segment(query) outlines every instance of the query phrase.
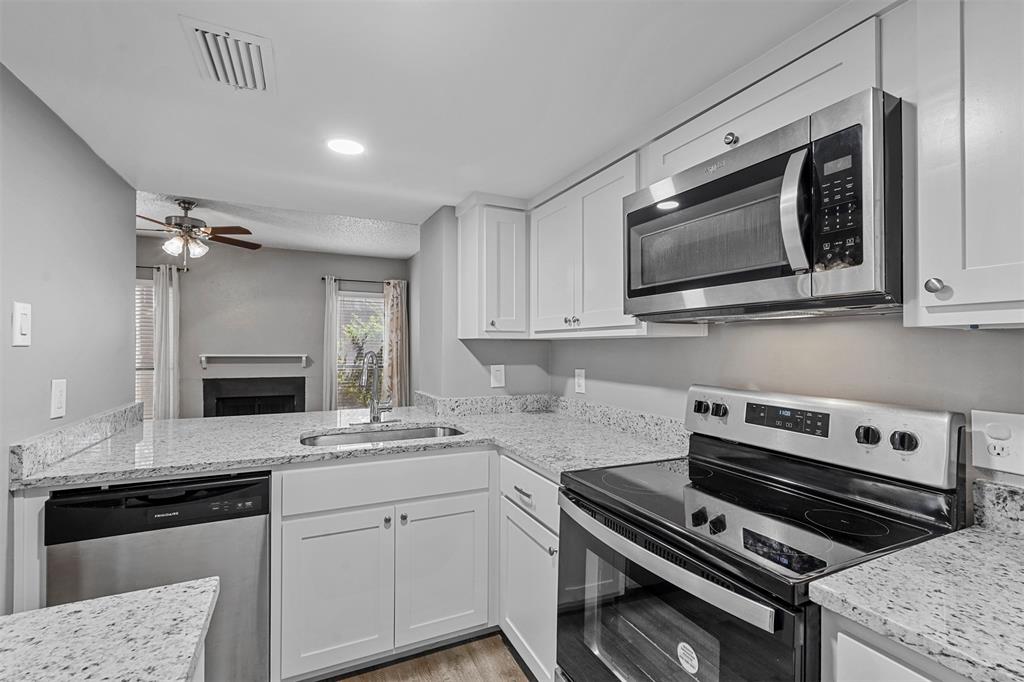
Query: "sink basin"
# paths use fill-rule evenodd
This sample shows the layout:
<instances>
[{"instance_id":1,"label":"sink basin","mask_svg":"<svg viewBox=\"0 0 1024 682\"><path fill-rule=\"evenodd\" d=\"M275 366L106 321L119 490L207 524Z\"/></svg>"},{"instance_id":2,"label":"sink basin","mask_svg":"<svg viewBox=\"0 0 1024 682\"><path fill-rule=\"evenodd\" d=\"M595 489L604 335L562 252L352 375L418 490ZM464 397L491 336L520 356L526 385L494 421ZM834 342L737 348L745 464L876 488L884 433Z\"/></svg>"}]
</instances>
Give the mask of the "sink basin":
<instances>
[{"instance_id":1,"label":"sink basin","mask_svg":"<svg viewBox=\"0 0 1024 682\"><path fill-rule=\"evenodd\" d=\"M355 445L391 441L455 436L462 435L462 431L450 427L433 426L429 427L416 427L369 431L355 431L312 435L301 438L300 442L304 445L313 446L334 446Z\"/></svg>"}]
</instances>

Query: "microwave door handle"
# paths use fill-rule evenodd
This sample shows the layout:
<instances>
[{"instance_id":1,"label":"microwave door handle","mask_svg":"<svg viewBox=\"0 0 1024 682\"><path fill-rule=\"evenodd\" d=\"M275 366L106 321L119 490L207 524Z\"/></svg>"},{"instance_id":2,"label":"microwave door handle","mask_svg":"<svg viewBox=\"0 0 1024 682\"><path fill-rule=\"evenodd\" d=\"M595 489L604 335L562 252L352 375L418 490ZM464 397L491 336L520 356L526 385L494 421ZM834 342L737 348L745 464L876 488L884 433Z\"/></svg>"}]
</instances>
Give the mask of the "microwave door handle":
<instances>
[{"instance_id":1,"label":"microwave door handle","mask_svg":"<svg viewBox=\"0 0 1024 682\"><path fill-rule=\"evenodd\" d=\"M810 269L800 232L801 225L798 208L801 192L800 178L808 153L808 149L804 148L792 154L789 159L785 169L781 188L780 201L780 219L783 242L788 261L794 272L805 272Z\"/></svg>"},{"instance_id":2,"label":"microwave door handle","mask_svg":"<svg viewBox=\"0 0 1024 682\"><path fill-rule=\"evenodd\" d=\"M768 633L775 633L775 610L769 606L741 595L680 567L646 550L604 526L560 493L559 505L563 512L601 543L622 556L670 583L709 604Z\"/></svg>"}]
</instances>

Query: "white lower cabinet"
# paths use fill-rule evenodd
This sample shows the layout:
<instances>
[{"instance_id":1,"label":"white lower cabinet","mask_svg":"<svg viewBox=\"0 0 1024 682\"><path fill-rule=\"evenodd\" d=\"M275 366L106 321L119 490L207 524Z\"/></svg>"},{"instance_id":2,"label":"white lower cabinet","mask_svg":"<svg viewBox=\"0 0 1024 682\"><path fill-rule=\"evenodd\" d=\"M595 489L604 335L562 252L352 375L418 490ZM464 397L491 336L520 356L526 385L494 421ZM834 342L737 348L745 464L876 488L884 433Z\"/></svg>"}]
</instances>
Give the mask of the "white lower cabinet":
<instances>
[{"instance_id":1,"label":"white lower cabinet","mask_svg":"<svg viewBox=\"0 0 1024 682\"><path fill-rule=\"evenodd\" d=\"M558 566L558 537L506 498L502 498L501 504L500 549L500 627L533 674L541 681L553 680L556 652L557 584Z\"/></svg>"},{"instance_id":2,"label":"white lower cabinet","mask_svg":"<svg viewBox=\"0 0 1024 682\"><path fill-rule=\"evenodd\" d=\"M488 617L488 515L489 493L470 494L397 505L398 518L395 558L395 646L399 647L446 634L486 624Z\"/></svg>"},{"instance_id":3,"label":"white lower cabinet","mask_svg":"<svg viewBox=\"0 0 1024 682\"><path fill-rule=\"evenodd\" d=\"M330 513L284 521L282 531L281 596L281 668L285 678L340 664L393 649L395 639L394 581L395 569L394 506L382 506L354 511Z\"/></svg>"}]
</instances>

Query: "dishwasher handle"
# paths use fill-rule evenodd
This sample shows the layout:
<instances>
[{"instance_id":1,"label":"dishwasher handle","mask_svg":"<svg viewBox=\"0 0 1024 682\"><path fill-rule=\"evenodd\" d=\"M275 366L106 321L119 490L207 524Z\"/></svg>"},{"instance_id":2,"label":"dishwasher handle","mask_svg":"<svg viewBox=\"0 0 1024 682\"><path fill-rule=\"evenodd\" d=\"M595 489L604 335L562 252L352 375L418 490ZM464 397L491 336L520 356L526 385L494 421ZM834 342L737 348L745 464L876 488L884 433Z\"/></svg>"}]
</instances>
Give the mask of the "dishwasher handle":
<instances>
[{"instance_id":1,"label":"dishwasher handle","mask_svg":"<svg viewBox=\"0 0 1024 682\"><path fill-rule=\"evenodd\" d=\"M51 545L203 523L209 523L269 514L270 500L269 473L259 475L227 476L114 487L107 490L88 489L54 492L44 506L44 545Z\"/></svg>"}]
</instances>

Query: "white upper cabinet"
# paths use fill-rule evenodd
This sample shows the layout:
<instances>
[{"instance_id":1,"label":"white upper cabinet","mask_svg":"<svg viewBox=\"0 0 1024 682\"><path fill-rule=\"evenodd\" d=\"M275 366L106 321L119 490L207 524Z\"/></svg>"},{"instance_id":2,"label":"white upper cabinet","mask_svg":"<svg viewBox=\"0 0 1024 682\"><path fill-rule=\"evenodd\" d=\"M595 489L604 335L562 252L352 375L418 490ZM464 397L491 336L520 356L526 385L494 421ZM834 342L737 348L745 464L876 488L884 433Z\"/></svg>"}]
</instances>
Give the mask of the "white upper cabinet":
<instances>
[{"instance_id":1,"label":"white upper cabinet","mask_svg":"<svg viewBox=\"0 0 1024 682\"><path fill-rule=\"evenodd\" d=\"M905 322L912 326L1024 326L1024 144L1024 3L987 0L937 0L917 3L917 198L916 263L909 261L905 289Z\"/></svg>"},{"instance_id":2,"label":"white upper cabinet","mask_svg":"<svg viewBox=\"0 0 1024 682\"><path fill-rule=\"evenodd\" d=\"M535 210L530 214L531 268L531 326L533 331L564 330L568 328L575 306L580 216L580 204L567 192Z\"/></svg>"},{"instance_id":3,"label":"white upper cabinet","mask_svg":"<svg viewBox=\"0 0 1024 682\"><path fill-rule=\"evenodd\" d=\"M521 210L488 205L474 205L465 208L459 213L458 242L458 322L459 338L466 339L488 338L523 338L528 333L527 301L527 279L526 214Z\"/></svg>"},{"instance_id":4,"label":"white upper cabinet","mask_svg":"<svg viewBox=\"0 0 1024 682\"><path fill-rule=\"evenodd\" d=\"M655 140L641 150L641 186L647 186L659 180L692 167L867 88L880 86L878 19L870 19L726 100L712 109Z\"/></svg>"}]
</instances>

